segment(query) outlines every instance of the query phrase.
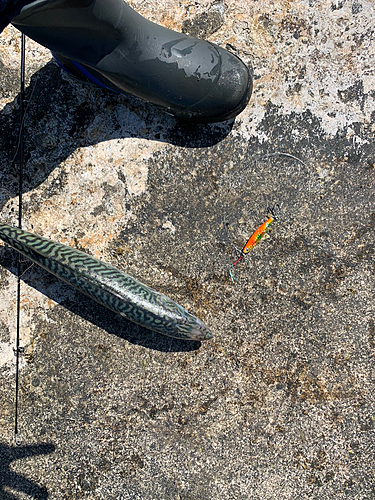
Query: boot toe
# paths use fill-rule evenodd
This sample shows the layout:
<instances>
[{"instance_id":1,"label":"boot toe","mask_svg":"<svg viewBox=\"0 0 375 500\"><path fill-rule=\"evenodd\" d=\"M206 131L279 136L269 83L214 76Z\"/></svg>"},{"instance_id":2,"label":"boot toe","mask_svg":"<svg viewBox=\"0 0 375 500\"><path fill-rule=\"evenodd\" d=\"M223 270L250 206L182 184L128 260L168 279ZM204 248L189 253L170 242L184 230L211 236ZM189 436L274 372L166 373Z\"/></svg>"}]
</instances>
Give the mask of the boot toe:
<instances>
[{"instance_id":1,"label":"boot toe","mask_svg":"<svg viewBox=\"0 0 375 500\"><path fill-rule=\"evenodd\" d=\"M211 48L211 53L216 55L216 60L212 71L208 71L200 75L199 81L195 81L191 77L189 87L192 95L196 97L193 103L189 103L186 107L174 113L179 118L204 123L224 121L235 117L245 108L251 96L252 90L252 79L249 71L247 67L238 57L219 47L213 44L205 42L206 46Z\"/></svg>"},{"instance_id":2,"label":"boot toe","mask_svg":"<svg viewBox=\"0 0 375 500\"><path fill-rule=\"evenodd\" d=\"M247 67L239 58L223 49L220 49L221 60L222 62L220 75L217 84L217 97L215 105L217 116L219 115L225 120L236 117L245 108L249 101L252 91L252 79L249 71Z\"/></svg>"}]
</instances>

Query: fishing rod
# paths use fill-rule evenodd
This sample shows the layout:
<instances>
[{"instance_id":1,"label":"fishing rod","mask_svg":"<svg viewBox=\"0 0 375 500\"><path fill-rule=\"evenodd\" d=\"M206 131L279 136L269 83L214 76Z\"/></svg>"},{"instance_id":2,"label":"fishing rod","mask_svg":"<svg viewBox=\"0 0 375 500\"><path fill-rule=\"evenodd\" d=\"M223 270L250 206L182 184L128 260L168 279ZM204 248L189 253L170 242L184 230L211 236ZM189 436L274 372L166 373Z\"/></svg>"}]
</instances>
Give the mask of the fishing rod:
<instances>
[{"instance_id":1,"label":"fishing rod","mask_svg":"<svg viewBox=\"0 0 375 500\"><path fill-rule=\"evenodd\" d=\"M24 157L24 122L25 110L24 106L25 80L25 55L26 41L25 36L22 32L21 39L21 57L20 80L20 123L18 151L19 174L18 197L18 228L22 229L22 205L23 183ZM17 310L16 315L16 345L15 349L16 361L15 388L15 403L14 426L14 440L16 445L21 445L22 441L19 431L18 417L19 413L19 369L21 348L20 347L20 313L21 291L21 265L22 257L19 253L17 264L17 293L16 306Z\"/></svg>"}]
</instances>

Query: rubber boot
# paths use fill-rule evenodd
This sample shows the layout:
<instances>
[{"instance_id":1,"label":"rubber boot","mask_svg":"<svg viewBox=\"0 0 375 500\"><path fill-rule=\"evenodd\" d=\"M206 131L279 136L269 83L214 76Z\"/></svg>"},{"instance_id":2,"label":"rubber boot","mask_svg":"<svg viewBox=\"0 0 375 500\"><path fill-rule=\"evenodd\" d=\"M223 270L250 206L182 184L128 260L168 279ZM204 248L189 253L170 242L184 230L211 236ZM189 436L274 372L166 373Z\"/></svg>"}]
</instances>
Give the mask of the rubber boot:
<instances>
[{"instance_id":1,"label":"rubber boot","mask_svg":"<svg viewBox=\"0 0 375 500\"><path fill-rule=\"evenodd\" d=\"M147 20L137 13L122 0L38 0L22 8L21 12L11 23L28 36L51 50L62 67L83 81L90 81L120 93L130 94L151 103L178 118L198 122L217 122L233 118L243 110L248 102L252 91L252 79L246 66L238 57L214 44L166 29Z\"/></svg>"}]
</instances>

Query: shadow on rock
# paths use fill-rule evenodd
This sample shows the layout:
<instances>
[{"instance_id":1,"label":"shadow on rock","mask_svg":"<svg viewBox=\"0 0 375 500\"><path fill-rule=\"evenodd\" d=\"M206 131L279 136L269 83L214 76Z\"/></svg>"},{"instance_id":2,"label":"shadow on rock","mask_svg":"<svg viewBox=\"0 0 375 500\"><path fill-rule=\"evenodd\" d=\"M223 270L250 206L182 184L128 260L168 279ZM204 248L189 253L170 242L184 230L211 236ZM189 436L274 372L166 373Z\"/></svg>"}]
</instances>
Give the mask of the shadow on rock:
<instances>
[{"instance_id":1,"label":"shadow on rock","mask_svg":"<svg viewBox=\"0 0 375 500\"><path fill-rule=\"evenodd\" d=\"M35 189L48 177L52 170L60 165L78 148L90 146L106 141L116 139L136 138L162 142L185 148L202 148L211 146L220 142L228 135L233 125L233 120L217 124L195 124L179 121L151 105L130 96L122 96L98 87L87 85L62 75L62 70L52 61L32 75L30 84L25 92L25 122L24 145L25 157L24 180L24 192ZM9 198L16 196L18 185L18 169L15 165L14 161L19 143L19 129L20 121L19 112L20 94L14 100L5 106L0 115L0 186L3 192L1 202L2 207Z\"/></svg>"},{"instance_id":2,"label":"shadow on rock","mask_svg":"<svg viewBox=\"0 0 375 500\"><path fill-rule=\"evenodd\" d=\"M55 451L55 446L49 443L45 444L16 446L10 446L0 443L0 496L1 500L18 500L17 493L24 495L25 494L34 499L43 500L49 497L47 489L43 486L37 484L23 476L14 472L11 465L15 461L30 457L49 454ZM13 491L16 493L9 493Z\"/></svg>"}]
</instances>

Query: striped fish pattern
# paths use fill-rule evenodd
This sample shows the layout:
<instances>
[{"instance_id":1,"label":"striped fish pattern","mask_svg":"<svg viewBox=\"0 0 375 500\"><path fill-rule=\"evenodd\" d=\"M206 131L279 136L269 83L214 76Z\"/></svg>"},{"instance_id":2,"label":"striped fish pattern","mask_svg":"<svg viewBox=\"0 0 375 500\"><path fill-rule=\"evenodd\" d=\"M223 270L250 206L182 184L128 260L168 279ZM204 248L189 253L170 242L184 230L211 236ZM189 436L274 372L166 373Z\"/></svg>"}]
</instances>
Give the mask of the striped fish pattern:
<instances>
[{"instance_id":1,"label":"striped fish pattern","mask_svg":"<svg viewBox=\"0 0 375 500\"><path fill-rule=\"evenodd\" d=\"M119 314L127 319L148 329L173 338L196 340L208 340L213 336L211 331L198 319L181 306L164 295L153 290L144 284L112 266L75 249L0 222L0 239L19 252L51 273L114 312Z\"/></svg>"}]
</instances>

